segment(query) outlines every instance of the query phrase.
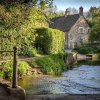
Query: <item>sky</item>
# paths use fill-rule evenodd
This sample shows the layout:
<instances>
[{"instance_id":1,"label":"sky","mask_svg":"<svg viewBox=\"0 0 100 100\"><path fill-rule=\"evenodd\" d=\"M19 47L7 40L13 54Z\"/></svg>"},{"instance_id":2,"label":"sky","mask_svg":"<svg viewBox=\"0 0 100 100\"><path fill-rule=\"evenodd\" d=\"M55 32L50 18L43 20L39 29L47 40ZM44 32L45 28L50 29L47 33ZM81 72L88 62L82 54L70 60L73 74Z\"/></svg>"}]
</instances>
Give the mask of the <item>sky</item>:
<instances>
[{"instance_id":1,"label":"sky","mask_svg":"<svg viewBox=\"0 0 100 100\"><path fill-rule=\"evenodd\" d=\"M79 8L81 5L84 9L84 11L88 11L92 5L93 6L100 7L100 0L54 0L54 4L57 6L58 10L61 10L65 11L67 7L68 8L71 7L71 8L75 7L73 8L79 9Z\"/></svg>"}]
</instances>

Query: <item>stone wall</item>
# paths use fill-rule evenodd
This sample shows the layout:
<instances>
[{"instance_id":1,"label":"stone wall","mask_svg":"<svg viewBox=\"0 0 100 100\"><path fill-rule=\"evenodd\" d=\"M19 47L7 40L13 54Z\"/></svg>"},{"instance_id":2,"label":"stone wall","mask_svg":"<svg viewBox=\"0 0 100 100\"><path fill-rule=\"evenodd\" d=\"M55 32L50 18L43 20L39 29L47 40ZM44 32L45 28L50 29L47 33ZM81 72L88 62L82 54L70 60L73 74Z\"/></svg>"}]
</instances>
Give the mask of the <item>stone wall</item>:
<instances>
[{"instance_id":1,"label":"stone wall","mask_svg":"<svg viewBox=\"0 0 100 100\"><path fill-rule=\"evenodd\" d=\"M89 31L89 24L88 26L87 22L83 16L80 16L79 20L78 20L74 26L73 25L71 29L68 33L68 48L72 48L71 49L75 48L75 46L81 46L82 44L83 42L83 44L87 44L88 43ZM83 27L84 28L84 32L82 33L79 32L79 27ZM81 42L80 40L82 40L82 43ZM67 36L67 35L66 34L66 36Z\"/></svg>"},{"instance_id":2,"label":"stone wall","mask_svg":"<svg viewBox=\"0 0 100 100\"><path fill-rule=\"evenodd\" d=\"M3 100L26 100L26 93L25 93L25 90L19 86L17 86L16 88L12 88L12 86L10 82L1 78L0 78L0 86L3 87L5 92L7 92L7 95L4 94L4 96L6 99L3 99ZM13 99L9 99L9 97L13 98ZM0 100L2 100L0 99ZM8 98L7 98L8 97Z\"/></svg>"}]
</instances>

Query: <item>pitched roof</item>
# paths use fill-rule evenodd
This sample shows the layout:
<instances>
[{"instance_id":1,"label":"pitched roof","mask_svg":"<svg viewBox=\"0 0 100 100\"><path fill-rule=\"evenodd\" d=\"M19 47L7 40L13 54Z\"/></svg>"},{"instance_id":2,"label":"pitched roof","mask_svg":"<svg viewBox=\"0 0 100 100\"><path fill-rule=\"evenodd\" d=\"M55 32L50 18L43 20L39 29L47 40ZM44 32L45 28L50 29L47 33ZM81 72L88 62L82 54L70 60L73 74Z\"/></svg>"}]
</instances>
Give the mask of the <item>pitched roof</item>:
<instances>
[{"instance_id":1,"label":"pitched roof","mask_svg":"<svg viewBox=\"0 0 100 100\"><path fill-rule=\"evenodd\" d=\"M75 14L73 15L69 15L66 17L64 16L58 17L51 19L50 23L51 22L50 24L49 22L49 27L54 29L58 29L64 32L68 32L71 28L76 22L79 18L81 16L79 14Z\"/></svg>"}]
</instances>

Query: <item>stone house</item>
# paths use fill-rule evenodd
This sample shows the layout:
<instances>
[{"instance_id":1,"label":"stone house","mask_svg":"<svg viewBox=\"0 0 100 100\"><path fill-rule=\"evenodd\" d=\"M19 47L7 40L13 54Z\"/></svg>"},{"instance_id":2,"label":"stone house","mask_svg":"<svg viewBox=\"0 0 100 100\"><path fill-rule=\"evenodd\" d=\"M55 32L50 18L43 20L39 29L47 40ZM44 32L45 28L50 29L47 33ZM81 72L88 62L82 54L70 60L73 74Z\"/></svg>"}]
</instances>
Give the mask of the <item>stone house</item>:
<instances>
[{"instance_id":1,"label":"stone house","mask_svg":"<svg viewBox=\"0 0 100 100\"><path fill-rule=\"evenodd\" d=\"M67 9L66 8L65 14L64 16L58 17L51 19L50 24L49 22L49 27L54 29L58 29L64 32L65 34L65 49L67 48L72 49L76 47L78 47L84 44L87 44L88 43L89 31L90 29L87 21L83 15L83 7L80 7L79 10L79 14L71 14L69 10Z\"/></svg>"}]
</instances>

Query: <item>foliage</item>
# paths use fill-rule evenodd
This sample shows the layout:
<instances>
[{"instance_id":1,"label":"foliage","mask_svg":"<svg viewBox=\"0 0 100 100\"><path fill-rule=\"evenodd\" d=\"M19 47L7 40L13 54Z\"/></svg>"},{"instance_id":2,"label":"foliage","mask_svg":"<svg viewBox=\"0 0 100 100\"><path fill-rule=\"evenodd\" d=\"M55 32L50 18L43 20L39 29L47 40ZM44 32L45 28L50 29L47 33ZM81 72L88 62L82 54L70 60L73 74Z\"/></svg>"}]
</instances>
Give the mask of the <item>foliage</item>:
<instances>
[{"instance_id":1,"label":"foliage","mask_svg":"<svg viewBox=\"0 0 100 100\"><path fill-rule=\"evenodd\" d=\"M93 26L91 31L90 38L91 41L99 41L100 43L100 24L97 24Z\"/></svg>"},{"instance_id":2,"label":"foliage","mask_svg":"<svg viewBox=\"0 0 100 100\"><path fill-rule=\"evenodd\" d=\"M56 53L59 51L61 51L62 40L63 38L60 31L49 29L40 28L40 27L47 27L47 21L49 21L51 17L53 11L52 9L53 4L53 0L31 0L33 1L35 5L34 6L29 4L18 3L19 2L19 0L15 0L16 3L10 3L12 4L4 3L5 4L1 3L0 6L0 41L1 43L0 48L7 51L9 50L13 50L13 47L16 46L18 47L18 54L22 56L34 56L38 53L36 49L41 53ZM43 43L43 41L46 42L46 40L48 37L52 37L53 40L49 40L51 39L47 40L51 42L52 43L48 43L48 48L44 48L46 47L45 43ZM40 38L42 40L39 40L40 33L39 35L39 33L36 34L37 31L43 34L43 35L47 34L44 37L45 39ZM3 57L10 56L11 56L11 53L6 53L8 52L1 54L0 55L1 56L5 56ZM42 42L41 46L39 44L39 47L36 45L38 41ZM50 14L47 14L50 9ZM58 41L56 37L56 35L58 37ZM43 5L43 1L44 3L44 8ZM36 29L34 28L38 28L40 29ZM59 32L59 36L57 35ZM44 47L41 47L42 45ZM22 1L24 0L21 0ZM38 37L37 35L38 34Z\"/></svg>"},{"instance_id":3,"label":"foliage","mask_svg":"<svg viewBox=\"0 0 100 100\"><path fill-rule=\"evenodd\" d=\"M47 57L42 58L37 60L36 62L40 67L41 65L41 71L46 74L55 75L60 75L62 71L66 70L67 68L67 67L64 61L64 55L60 54L54 54L52 55L51 55Z\"/></svg>"},{"instance_id":4,"label":"foliage","mask_svg":"<svg viewBox=\"0 0 100 100\"><path fill-rule=\"evenodd\" d=\"M12 73L13 65L12 61L9 61L5 62L2 64L3 68L3 76L4 78L8 78L8 79L12 77ZM25 75L26 75L27 70L29 67L28 63L27 63L23 61L19 61L18 64L18 76L23 77Z\"/></svg>"},{"instance_id":5,"label":"foliage","mask_svg":"<svg viewBox=\"0 0 100 100\"><path fill-rule=\"evenodd\" d=\"M29 65L33 68L37 67L37 65L35 61L31 60L32 61L28 61Z\"/></svg>"},{"instance_id":6,"label":"foliage","mask_svg":"<svg viewBox=\"0 0 100 100\"><path fill-rule=\"evenodd\" d=\"M4 72L0 71L0 77L3 77L3 73Z\"/></svg>"},{"instance_id":7,"label":"foliage","mask_svg":"<svg viewBox=\"0 0 100 100\"><path fill-rule=\"evenodd\" d=\"M12 77L12 70L13 66L12 68L13 65L11 61L8 61L2 64L3 68L3 77L7 79Z\"/></svg>"},{"instance_id":8,"label":"foliage","mask_svg":"<svg viewBox=\"0 0 100 100\"><path fill-rule=\"evenodd\" d=\"M62 51L64 47L64 33L58 30L49 28L39 28L35 29L36 31L35 30L36 35L36 39L35 44L36 48L40 50L45 54L54 54L58 53Z\"/></svg>"},{"instance_id":9,"label":"foliage","mask_svg":"<svg viewBox=\"0 0 100 100\"><path fill-rule=\"evenodd\" d=\"M29 67L28 63L24 61L20 61L18 64L18 75L21 77L25 76L27 73L27 71Z\"/></svg>"},{"instance_id":10,"label":"foliage","mask_svg":"<svg viewBox=\"0 0 100 100\"><path fill-rule=\"evenodd\" d=\"M40 11L39 13L38 8L28 5L20 4L4 5L0 4L0 41L2 44L2 50L12 50L14 45L18 46L19 50L19 54L22 55L20 54L25 55L27 55L28 49L29 48L35 49L34 48L35 34L33 34L33 29L32 31L30 30L34 28L35 27L39 27L48 25L47 24L47 22L45 20L45 16L40 14ZM4 38L5 37L7 38Z\"/></svg>"},{"instance_id":11,"label":"foliage","mask_svg":"<svg viewBox=\"0 0 100 100\"><path fill-rule=\"evenodd\" d=\"M91 28L90 39L91 42L97 41L100 42L100 8L94 8L96 7L92 8L91 8L90 12L91 16L90 15L91 18L89 19L91 19L89 23L90 23L92 30Z\"/></svg>"},{"instance_id":12,"label":"foliage","mask_svg":"<svg viewBox=\"0 0 100 100\"><path fill-rule=\"evenodd\" d=\"M91 45L83 45L85 46L78 47L72 50L75 51L81 54L89 54L100 53L100 50L98 48L94 47Z\"/></svg>"},{"instance_id":13,"label":"foliage","mask_svg":"<svg viewBox=\"0 0 100 100\"><path fill-rule=\"evenodd\" d=\"M97 66L98 65L99 67L100 63L100 59L93 61L90 60L86 61L88 60L83 61L85 60L80 61L79 60L77 65L79 65L79 66L83 64L86 65L93 65Z\"/></svg>"},{"instance_id":14,"label":"foliage","mask_svg":"<svg viewBox=\"0 0 100 100\"><path fill-rule=\"evenodd\" d=\"M29 47L28 50L27 54L29 57L33 57L37 55L37 50L35 48L31 47Z\"/></svg>"}]
</instances>

